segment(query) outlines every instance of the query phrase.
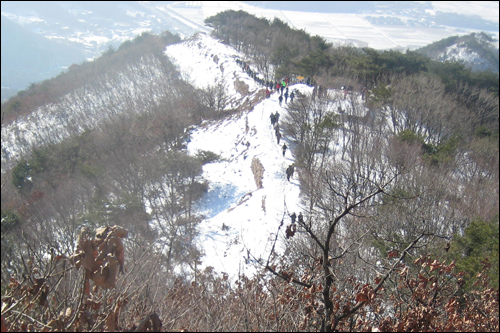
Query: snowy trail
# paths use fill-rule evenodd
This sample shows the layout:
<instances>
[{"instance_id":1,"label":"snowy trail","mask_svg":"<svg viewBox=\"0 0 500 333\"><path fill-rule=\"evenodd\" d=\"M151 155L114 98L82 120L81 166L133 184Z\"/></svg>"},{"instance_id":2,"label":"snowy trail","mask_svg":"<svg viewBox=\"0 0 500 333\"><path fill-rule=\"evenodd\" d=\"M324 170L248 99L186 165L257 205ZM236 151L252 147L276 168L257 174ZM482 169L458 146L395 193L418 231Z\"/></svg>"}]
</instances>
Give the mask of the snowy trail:
<instances>
[{"instance_id":1,"label":"snowy trail","mask_svg":"<svg viewBox=\"0 0 500 333\"><path fill-rule=\"evenodd\" d=\"M278 111L282 117L286 112L284 103L280 106L278 100L278 93L273 93L270 98L265 99L253 106L252 110L241 112L221 121L206 122L191 133L188 148L189 153L194 155L200 150L210 151L219 155L222 160L204 165L202 175L209 183L209 189L199 206L199 211L206 217L199 226L200 234L197 239L197 245L205 252L202 267L212 266L217 272L225 272L234 278L239 274L252 275L255 271L255 266L251 259L262 259L264 264L269 255L281 222L284 221L276 249L279 253L283 239L284 230L290 222L289 214L300 212L300 191L296 173L288 182L286 178L286 168L295 161L289 148L284 157L281 147L284 142L290 147L288 140L284 136L278 146L274 129L271 124L270 114ZM185 42L167 47L166 54L185 76L197 87L202 88L213 85L215 81L226 80L229 94L240 99L253 96L261 88L236 62L237 58L245 60L244 56L233 49L204 34L200 34L195 38ZM262 187L258 190L251 167L254 157L258 158L264 169ZM234 89L235 80L241 81L248 85L249 95L243 96ZM309 95L313 88L302 84L298 84L289 88ZM219 60L214 61L215 54Z\"/></svg>"},{"instance_id":2,"label":"snowy trail","mask_svg":"<svg viewBox=\"0 0 500 333\"><path fill-rule=\"evenodd\" d=\"M241 273L250 274L255 271L248 260L248 255L265 260L269 254L275 234L278 230L281 220L285 217L285 224L289 222L288 213L299 212L299 185L296 179L286 180L285 170L294 160L289 149L283 158L281 147L283 140L279 146L269 119L270 112L286 113L284 109L279 106L276 95L254 106L253 111L245 112L237 119L230 119L214 127L199 130L193 134L188 148L194 152L200 149L213 151L228 161L205 165L203 176L211 183L207 196L210 200L206 211L209 218L202 222L200 229L199 245L206 253L203 264L231 274ZM254 157L258 158L264 167L263 188L258 189L251 169L251 162ZM215 201L223 205L214 205Z\"/></svg>"}]
</instances>

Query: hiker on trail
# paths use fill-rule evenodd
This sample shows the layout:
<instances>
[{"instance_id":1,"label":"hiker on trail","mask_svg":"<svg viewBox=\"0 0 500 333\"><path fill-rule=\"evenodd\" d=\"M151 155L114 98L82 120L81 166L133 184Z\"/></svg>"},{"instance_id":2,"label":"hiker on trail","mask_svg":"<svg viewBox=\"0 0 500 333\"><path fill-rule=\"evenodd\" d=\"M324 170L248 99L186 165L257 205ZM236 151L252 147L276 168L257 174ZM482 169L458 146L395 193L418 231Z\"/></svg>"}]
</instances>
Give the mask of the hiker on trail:
<instances>
[{"instance_id":1,"label":"hiker on trail","mask_svg":"<svg viewBox=\"0 0 500 333\"><path fill-rule=\"evenodd\" d=\"M279 115L278 111L276 111L275 115L276 121L277 124L278 122L280 117L280 113Z\"/></svg>"},{"instance_id":2,"label":"hiker on trail","mask_svg":"<svg viewBox=\"0 0 500 333\"><path fill-rule=\"evenodd\" d=\"M285 143L284 143L282 147L283 155L284 157L285 155L286 149L288 148Z\"/></svg>"},{"instance_id":3,"label":"hiker on trail","mask_svg":"<svg viewBox=\"0 0 500 333\"><path fill-rule=\"evenodd\" d=\"M287 103L287 101L289 94L288 96L288 91L286 91L284 95L285 99L285 103Z\"/></svg>"},{"instance_id":4,"label":"hiker on trail","mask_svg":"<svg viewBox=\"0 0 500 333\"><path fill-rule=\"evenodd\" d=\"M293 173L292 169L292 165L290 165L286 170L286 172L287 180L290 181L290 177L291 177Z\"/></svg>"},{"instance_id":5,"label":"hiker on trail","mask_svg":"<svg viewBox=\"0 0 500 333\"><path fill-rule=\"evenodd\" d=\"M304 222L302 213L300 211L298 218L299 223L302 223L303 225Z\"/></svg>"},{"instance_id":6,"label":"hiker on trail","mask_svg":"<svg viewBox=\"0 0 500 333\"><path fill-rule=\"evenodd\" d=\"M286 173L288 182L293 175L294 171L294 165L292 164L287 168Z\"/></svg>"},{"instance_id":7,"label":"hiker on trail","mask_svg":"<svg viewBox=\"0 0 500 333\"><path fill-rule=\"evenodd\" d=\"M281 137L281 134L278 129L276 132L277 142L278 146L279 145Z\"/></svg>"},{"instance_id":8,"label":"hiker on trail","mask_svg":"<svg viewBox=\"0 0 500 333\"><path fill-rule=\"evenodd\" d=\"M271 113L270 118L272 126L274 126L277 121L275 115L276 114Z\"/></svg>"},{"instance_id":9,"label":"hiker on trail","mask_svg":"<svg viewBox=\"0 0 500 333\"><path fill-rule=\"evenodd\" d=\"M290 100L291 104L293 101L294 95L295 97L293 90L290 95Z\"/></svg>"},{"instance_id":10,"label":"hiker on trail","mask_svg":"<svg viewBox=\"0 0 500 333\"><path fill-rule=\"evenodd\" d=\"M296 216L297 217L295 212L290 215L289 214L290 218L291 216L292 224L294 224L296 220Z\"/></svg>"},{"instance_id":11,"label":"hiker on trail","mask_svg":"<svg viewBox=\"0 0 500 333\"><path fill-rule=\"evenodd\" d=\"M280 83L277 83L276 86L276 91L277 89L278 93L281 87Z\"/></svg>"},{"instance_id":12,"label":"hiker on trail","mask_svg":"<svg viewBox=\"0 0 500 333\"><path fill-rule=\"evenodd\" d=\"M267 87L266 90L266 98L270 98L270 91Z\"/></svg>"},{"instance_id":13,"label":"hiker on trail","mask_svg":"<svg viewBox=\"0 0 500 333\"><path fill-rule=\"evenodd\" d=\"M283 97L281 94L278 99L279 100L279 104L281 107L282 103Z\"/></svg>"}]
</instances>

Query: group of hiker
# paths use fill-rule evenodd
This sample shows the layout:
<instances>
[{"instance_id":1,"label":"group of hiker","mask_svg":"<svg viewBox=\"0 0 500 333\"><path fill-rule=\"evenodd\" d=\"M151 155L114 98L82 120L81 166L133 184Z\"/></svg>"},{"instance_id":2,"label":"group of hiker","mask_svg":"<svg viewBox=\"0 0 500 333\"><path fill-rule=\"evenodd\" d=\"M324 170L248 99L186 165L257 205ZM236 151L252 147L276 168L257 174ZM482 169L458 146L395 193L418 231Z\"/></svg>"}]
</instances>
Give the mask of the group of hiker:
<instances>
[{"instance_id":1,"label":"group of hiker","mask_svg":"<svg viewBox=\"0 0 500 333\"><path fill-rule=\"evenodd\" d=\"M293 91L289 94L288 87L291 81L295 82L306 83L307 85L311 85L311 81L309 77L299 80L296 78L291 80L289 77L285 77L281 80L273 82L269 80L265 80L259 77L257 72L253 71L250 67L246 62L236 58L236 63L241 66L242 70L245 72L259 84L266 88L266 97L269 98L273 90L280 93L279 99L280 107L284 98L286 104L289 97L292 103L295 96Z\"/></svg>"},{"instance_id":2,"label":"group of hiker","mask_svg":"<svg viewBox=\"0 0 500 333\"><path fill-rule=\"evenodd\" d=\"M273 91L279 92L278 102L281 107L284 98L286 104L288 104L288 98L290 98L290 103L292 103L296 93L293 91L289 94L289 85L291 81L289 77L284 77L282 80L273 82L268 80L264 80L259 77L258 73L254 72L246 62L236 59L237 64L239 64L244 72L245 72L259 84L266 88L266 98L269 98ZM297 77L293 79L293 83L304 83L310 86L314 86L311 98L314 100L316 97L321 98L326 97L327 90L324 86L314 84L309 77ZM274 129L278 145L280 144L281 136L279 122L280 115L277 110L275 113L271 113L270 118L273 129ZM287 229L287 238L291 237L295 233L297 216L295 212L289 215L292 223ZM294 164L292 163L286 168L286 176L288 181L292 178L295 170ZM351 85L343 86L339 89L343 92L344 98L353 91L353 87ZM365 100L368 92L366 87L363 87L361 91L361 98ZM285 142L281 147L283 155L284 156L288 148ZM298 218L299 224L304 224L303 215L299 213Z\"/></svg>"},{"instance_id":3,"label":"group of hiker","mask_svg":"<svg viewBox=\"0 0 500 333\"><path fill-rule=\"evenodd\" d=\"M291 224L287 226L286 233L286 238L288 239L294 236L297 231L297 226L295 222L295 221L297 218L295 211L293 214L289 214L290 218L291 216L292 222ZM299 217L299 223L305 226L302 213L299 213L298 219ZM306 228L307 230L307 225Z\"/></svg>"},{"instance_id":4,"label":"group of hiker","mask_svg":"<svg viewBox=\"0 0 500 333\"><path fill-rule=\"evenodd\" d=\"M274 128L276 137L277 138L277 142L278 146L280 144L280 140L282 136L280 132L279 121L280 115L277 110L275 113L271 113L270 118L272 127ZM294 171L294 166L293 164L288 167L286 171L287 178L288 182L293 175ZM288 148L285 142L281 147L283 154L284 157L286 152Z\"/></svg>"},{"instance_id":5,"label":"group of hiker","mask_svg":"<svg viewBox=\"0 0 500 333\"><path fill-rule=\"evenodd\" d=\"M259 84L267 87L267 86L272 83L270 81L266 81L262 79L259 77L257 72L253 71L250 67L245 61L241 61L240 59L236 59L236 63L241 66L243 71L245 72L253 79Z\"/></svg>"},{"instance_id":6,"label":"group of hiker","mask_svg":"<svg viewBox=\"0 0 500 333\"><path fill-rule=\"evenodd\" d=\"M284 96L285 102L287 104L288 97L290 97L290 103L292 103L295 96L295 93L292 91L289 95L289 89L287 86L285 89L285 93L283 94L282 92L278 98L279 104L281 106L283 99ZM266 89L266 96L269 90ZM282 88L281 90L283 90Z\"/></svg>"},{"instance_id":7,"label":"group of hiker","mask_svg":"<svg viewBox=\"0 0 500 333\"><path fill-rule=\"evenodd\" d=\"M278 99L280 107L284 98L286 105L288 102L288 98L290 98L290 103L292 103L296 93L293 91L289 94L289 86L290 80L287 76L280 81L282 82L277 82L265 81L259 78L255 72L251 70L247 63L238 59L236 61L248 75L254 79L258 83L266 87L266 97L269 98L273 90L280 93ZM280 127L279 123L280 115L278 111L271 113L270 118L271 124L275 132L278 146L282 136L280 131ZM290 215L292 223L287 230L287 238L291 237L295 233L296 227L295 223L298 216L294 213ZM288 182L292 178L295 171L295 166L292 162L286 169L286 175ZM301 80L296 82L311 84L310 78L301 78ZM288 148L285 142L281 147L282 151L284 157ZM298 218L299 223L304 223L303 217L302 213L299 213ZM323 93L323 89L316 93L321 96Z\"/></svg>"},{"instance_id":8,"label":"group of hiker","mask_svg":"<svg viewBox=\"0 0 500 333\"><path fill-rule=\"evenodd\" d=\"M290 103L292 103L295 96L294 92L289 93L288 88L289 84L294 83L303 83L314 87L312 94L312 99L326 97L326 88L320 85L316 85L309 77L295 76L291 78L285 77L281 80L273 82L269 80L264 80L259 77L257 72L253 71L247 63L239 59L236 59L237 64L241 66L243 71L245 72L259 84L266 88L266 98L270 98L270 95L275 91L281 94L279 95L278 100L281 107L284 98L286 105L288 102L288 98L290 98ZM353 92L353 86L349 85L342 85L340 89L346 99L347 95ZM360 91L362 99L366 99L368 90L364 86Z\"/></svg>"},{"instance_id":9,"label":"group of hiker","mask_svg":"<svg viewBox=\"0 0 500 333\"><path fill-rule=\"evenodd\" d=\"M288 215L291 217L292 224L296 223L297 216L295 212L294 212L291 214ZM302 213L299 213L298 218L299 223L304 223L303 217Z\"/></svg>"},{"instance_id":10,"label":"group of hiker","mask_svg":"<svg viewBox=\"0 0 500 333\"><path fill-rule=\"evenodd\" d=\"M276 83L275 88L276 88L276 92L280 92L280 96L278 98L279 104L281 107L282 103L284 97L286 103L288 103L288 99L290 96L290 102L293 102L293 98L295 97L295 93L292 91L289 95L289 90L288 86L289 82L289 78L285 77L281 82L282 83ZM271 94L272 90L272 87L266 87L266 97L269 98Z\"/></svg>"},{"instance_id":11,"label":"group of hiker","mask_svg":"<svg viewBox=\"0 0 500 333\"><path fill-rule=\"evenodd\" d=\"M281 135L279 125L279 119L280 115L276 110L276 113L271 113L270 117L271 121L271 124L275 131L275 133L277 140L277 144L279 145L281 137Z\"/></svg>"},{"instance_id":12,"label":"group of hiker","mask_svg":"<svg viewBox=\"0 0 500 333\"><path fill-rule=\"evenodd\" d=\"M272 127L274 128L278 146L280 144L280 140L282 136L280 132L279 119L280 115L277 110L276 113L271 113L270 118ZM285 156L286 149L288 148L285 143L282 145L283 156Z\"/></svg>"}]
</instances>

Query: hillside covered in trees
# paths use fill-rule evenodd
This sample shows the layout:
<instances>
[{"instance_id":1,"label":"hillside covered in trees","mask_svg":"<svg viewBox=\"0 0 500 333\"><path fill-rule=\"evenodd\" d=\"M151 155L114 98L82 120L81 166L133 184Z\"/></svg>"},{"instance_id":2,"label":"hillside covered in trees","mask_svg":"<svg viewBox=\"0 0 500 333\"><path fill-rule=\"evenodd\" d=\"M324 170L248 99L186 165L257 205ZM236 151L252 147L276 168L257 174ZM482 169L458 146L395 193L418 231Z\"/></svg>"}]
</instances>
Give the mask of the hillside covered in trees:
<instances>
[{"instance_id":1,"label":"hillside covered in trees","mask_svg":"<svg viewBox=\"0 0 500 333\"><path fill-rule=\"evenodd\" d=\"M186 42L171 34L144 34L93 61L73 66L60 76L38 83L2 104L2 331L179 331L499 331L498 280L499 208L498 73L473 71L458 63L434 61L420 53L334 47L323 39L292 28L278 20L259 19L244 12L226 11L205 20L214 29L212 37L237 51L261 87L252 93L244 82L217 82L203 89L192 84L196 78L180 72L164 50L170 45L189 42L223 71L214 50L203 49L196 36ZM280 105L279 133L288 141L300 186L301 214L291 220L284 212L270 241L273 245L266 258L253 258L257 274L233 278L209 268L200 270L204 252L195 241L204 217L197 209L210 184L204 177L204 166L222 159L211 151L200 151L195 157L187 151L192 131L235 119L245 119L263 103L276 102L280 92L265 100L265 82L278 83L289 77L291 91L298 92L294 100ZM262 186L262 165L251 163L257 185ZM248 124L247 134L255 130Z\"/></svg>"},{"instance_id":2,"label":"hillside covered in trees","mask_svg":"<svg viewBox=\"0 0 500 333\"><path fill-rule=\"evenodd\" d=\"M471 33L473 34L462 36L453 36L431 44L421 48L416 51L422 54L426 55L432 59L441 61L452 60L462 63L467 67L477 71L485 71L489 70L498 73L499 71L499 48L494 46L495 39L485 33Z\"/></svg>"}]
</instances>

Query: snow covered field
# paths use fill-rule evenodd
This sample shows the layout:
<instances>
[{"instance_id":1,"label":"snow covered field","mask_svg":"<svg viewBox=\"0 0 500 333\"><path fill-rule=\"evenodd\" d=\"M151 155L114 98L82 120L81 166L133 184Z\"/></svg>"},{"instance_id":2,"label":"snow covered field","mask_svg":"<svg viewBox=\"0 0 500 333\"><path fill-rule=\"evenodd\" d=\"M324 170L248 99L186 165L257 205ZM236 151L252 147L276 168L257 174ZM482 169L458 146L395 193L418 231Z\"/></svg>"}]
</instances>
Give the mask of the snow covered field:
<instances>
[{"instance_id":1,"label":"snow covered field","mask_svg":"<svg viewBox=\"0 0 500 333\"><path fill-rule=\"evenodd\" d=\"M421 26L395 25L383 25L373 24L365 18L375 14L320 13L285 10L263 9L236 1L187 1L183 2L177 2L163 7L159 6L158 9L176 13L202 26L205 19L226 10L243 10L253 15L271 20L277 18L285 22L295 29L302 29L312 35L318 35L335 44L351 44L357 47L368 47L376 49L415 49L450 36L468 34L479 30L459 28L448 26L440 26L428 27L425 23ZM405 23L407 20L430 19L426 16L434 15L438 12L453 13L464 15L474 15L498 23L499 8L498 2L484 1L473 2L469 1L454 2L444 1L431 1L433 10L428 10L419 17L415 18L412 12L407 16L393 14L391 8L376 14L382 17L394 17ZM498 31L490 31L496 36L497 40L499 36Z\"/></svg>"},{"instance_id":2,"label":"snow covered field","mask_svg":"<svg viewBox=\"0 0 500 333\"><path fill-rule=\"evenodd\" d=\"M253 15L271 20L278 18L296 29L303 29L310 34L322 36L328 41L338 44L351 44L357 47L370 47L376 49L414 49L453 35L462 35L485 30L466 28L465 19L493 22L487 32L499 37L498 29L492 28L499 23L499 5L497 1L444 1L383 3L377 5L369 4L365 7L361 2L350 7L360 6L352 14L334 10L338 7L330 3L328 7L331 11L327 13L295 10L291 4L286 10L258 7L239 1L180 1L168 4L152 1L118 2L118 11L123 13L118 23L104 26L101 13L93 13L94 6L86 8L85 4L69 1L55 7L67 12L67 16L58 17L58 21L45 13L40 13L21 2L18 6L2 1L2 15L50 39L65 40L84 47L93 57L103 51L109 43L116 45L132 38L146 31L170 30L184 37L190 37L194 31L208 32L212 30L203 23L205 19L226 10L243 10ZM446 23L437 23L433 20L439 14L452 15ZM69 19L74 16L74 25ZM269 7L273 6L272 2L267 2ZM93 23L96 18L99 24Z\"/></svg>"}]
</instances>

